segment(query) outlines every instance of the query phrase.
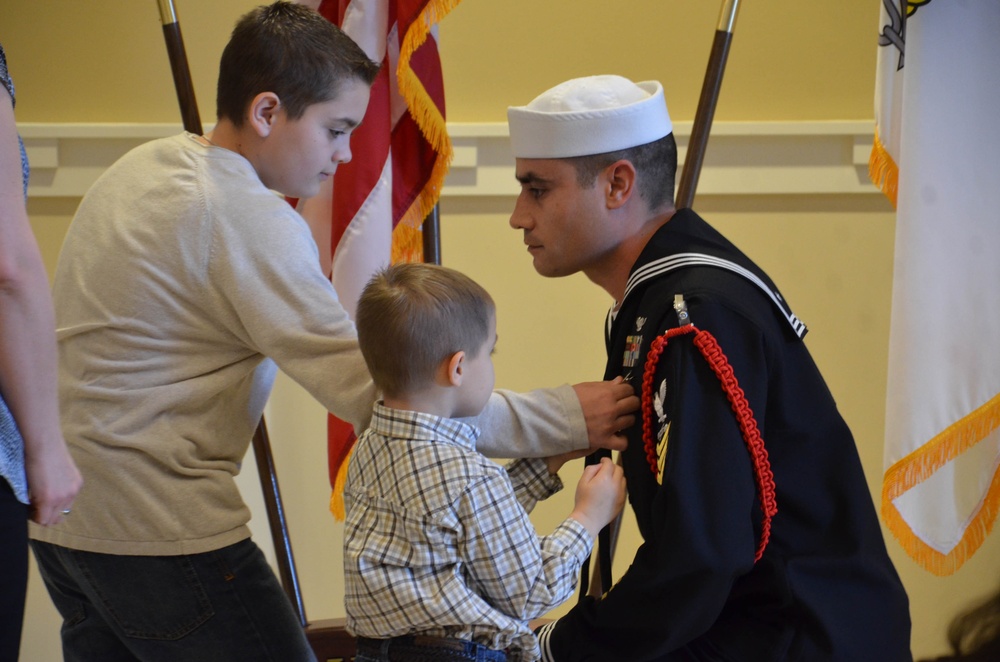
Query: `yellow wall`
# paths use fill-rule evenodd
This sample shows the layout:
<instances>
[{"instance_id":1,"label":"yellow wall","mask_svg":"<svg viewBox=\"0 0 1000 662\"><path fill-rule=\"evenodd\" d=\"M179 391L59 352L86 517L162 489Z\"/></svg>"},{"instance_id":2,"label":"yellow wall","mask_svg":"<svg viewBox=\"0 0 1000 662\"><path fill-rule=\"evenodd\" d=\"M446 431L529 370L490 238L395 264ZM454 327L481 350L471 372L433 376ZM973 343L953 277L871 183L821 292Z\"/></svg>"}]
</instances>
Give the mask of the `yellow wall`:
<instances>
[{"instance_id":1,"label":"yellow wall","mask_svg":"<svg viewBox=\"0 0 1000 662\"><path fill-rule=\"evenodd\" d=\"M712 196L698 199L700 211L770 272L811 330L807 342L855 433L873 494L879 493L893 245L893 212L880 196ZM593 0L465 0L440 26L450 121L503 121L506 105L525 103L543 89L570 76L615 72L637 79L661 79L675 120L692 119L718 13L718 3L644 0L610 3ZM1 0L0 33L18 89L19 122L179 122L154 0L97 0L93 2ZM871 117L878 1L811 2L772 0L742 7L716 118L720 121L864 120ZM459 199L442 201L443 262L466 271L489 288L497 300L501 341L496 359L499 385L519 389L599 378L603 371L601 325L608 301L603 293L580 276L550 282L535 275L517 234L506 226L511 199ZM283 485L309 614L317 618L343 614L339 577L341 529L327 517L322 410L283 378L268 410L278 463L288 477ZM943 634L949 617L969 601L994 590L1000 563L1000 538L993 536L982 551L955 576L938 579L917 568L891 539L887 543L911 597L916 657L944 652ZM204 122L212 121L215 65L234 20L257 2L245 0L177 0ZM32 575L23 659L33 662L58 659L57 621L36 574ZM77 199L32 199L29 210L50 269ZM571 489L540 508L534 520L545 533L570 509ZM638 540L627 523L617 566L623 570ZM255 537L264 542L264 522L254 519ZM572 486L571 470L563 478Z\"/></svg>"},{"instance_id":2,"label":"yellow wall","mask_svg":"<svg viewBox=\"0 0 1000 662\"><path fill-rule=\"evenodd\" d=\"M504 121L506 105L528 102L536 93L566 78L595 73L622 73L638 80L654 78L663 82L674 119L689 120L693 117L719 11L719 3L672 0L631 0L609 4L600 0L465 0L441 24L441 49L447 84L448 118L453 121ZM5 0L0 5L0 35L18 85L20 122L175 122L177 110L155 0L33 1ZM874 43L879 3L873 0L827 2L773 1L742 4L717 114L718 120L866 119L871 117L874 76ZM213 117L216 66L229 31L240 14L259 3L254 0L176 0L203 121Z\"/></svg>"}]
</instances>

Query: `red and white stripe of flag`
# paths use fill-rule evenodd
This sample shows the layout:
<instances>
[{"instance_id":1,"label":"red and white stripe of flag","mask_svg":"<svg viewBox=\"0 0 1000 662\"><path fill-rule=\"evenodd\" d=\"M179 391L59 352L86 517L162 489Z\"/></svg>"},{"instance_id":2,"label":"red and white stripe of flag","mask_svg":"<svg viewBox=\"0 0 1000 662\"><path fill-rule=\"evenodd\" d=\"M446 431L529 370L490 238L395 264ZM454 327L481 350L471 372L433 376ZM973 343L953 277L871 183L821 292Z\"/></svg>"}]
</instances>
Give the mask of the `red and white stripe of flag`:
<instances>
[{"instance_id":1,"label":"red and white stripe of flag","mask_svg":"<svg viewBox=\"0 0 1000 662\"><path fill-rule=\"evenodd\" d=\"M365 120L352 136L352 162L338 166L331 191L299 204L299 209L314 228L330 227L331 277L342 303L352 318L363 286L375 271L391 263L422 260L421 223L437 202L453 151L446 131L443 80L437 45L436 24L457 4L457 0L323 0L317 10L351 36L372 60L383 65L372 88ZM328 425L328 452L332 490L331 509L338 518L344 515L339 487L354 438L351 426L331 416Z\"/></svg>"}]
</instances>

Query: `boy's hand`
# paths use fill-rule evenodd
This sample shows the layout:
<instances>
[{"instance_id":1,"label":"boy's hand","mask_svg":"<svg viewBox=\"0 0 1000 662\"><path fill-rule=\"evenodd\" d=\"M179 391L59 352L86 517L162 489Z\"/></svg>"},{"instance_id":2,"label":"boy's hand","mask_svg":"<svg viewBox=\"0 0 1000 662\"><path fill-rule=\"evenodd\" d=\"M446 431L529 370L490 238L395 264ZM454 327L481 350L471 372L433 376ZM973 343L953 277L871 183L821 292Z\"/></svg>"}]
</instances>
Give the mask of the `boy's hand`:
<instances>
[{"instance_id":1,"label":"boy's hand","mask_svg":"<svg viewBox=\"0 0 1000 662\"><path fill-rule=\"evenodd\" d=\"M625 501L626 487L623 468L605 456L600 463L587 466L577 486L574 509L570 516L578 521L596 538L601 529L607 524L622 510Z\"/></svg>"},{"instance_id":2,"label":"boy's hand","mask_svg":"<svg viewBox=\"0 0 1000 662\"><path fill-rule=\"evenodd\" d=\"M589 452L602 448L621 451L627 446L625 437L619 433L635 423L635 412L639 409L640 401L629 384L625 383L620 376L611 381L579 383L573 386L582 408L587 427L590 448Z\"/></svg>"}]
</instances>

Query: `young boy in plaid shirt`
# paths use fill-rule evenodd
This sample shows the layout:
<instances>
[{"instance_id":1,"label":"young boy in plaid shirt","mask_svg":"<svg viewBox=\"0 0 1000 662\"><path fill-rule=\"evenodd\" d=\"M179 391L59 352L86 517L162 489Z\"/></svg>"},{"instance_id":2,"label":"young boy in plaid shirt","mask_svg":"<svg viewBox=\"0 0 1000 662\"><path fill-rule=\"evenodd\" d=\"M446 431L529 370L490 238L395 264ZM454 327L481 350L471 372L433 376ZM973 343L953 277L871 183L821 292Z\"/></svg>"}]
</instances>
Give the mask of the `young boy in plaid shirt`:
<instances>
[{"instance_id":1,"label":"young boy in plaid shirt","mask_svg":"<svg viewBox=\"0 0 1000 662\"><path fill-rule=\"evenodd\" d=\"M548 536L538 537L527 515L535 504L563 487L555 472L578 452L548 458L520 459L502 467L476 451L477 428L461 419L478 415L494 387L492 355L497 339L494 301L482 287L457 271L432 265L402 264L381 271L368 284L357 306L357 324L361 351L383 399L375 405L370 428L358 439L346 480L345 597L348 629L359 638L356 662L385 662L396 659L515 661L539 659L540 650L528 623L568 598L599 530L621 510L624 502L623 470L608 460L587 468L577 487L575 507L569 517Z\"/></svg>"}]
</instances>

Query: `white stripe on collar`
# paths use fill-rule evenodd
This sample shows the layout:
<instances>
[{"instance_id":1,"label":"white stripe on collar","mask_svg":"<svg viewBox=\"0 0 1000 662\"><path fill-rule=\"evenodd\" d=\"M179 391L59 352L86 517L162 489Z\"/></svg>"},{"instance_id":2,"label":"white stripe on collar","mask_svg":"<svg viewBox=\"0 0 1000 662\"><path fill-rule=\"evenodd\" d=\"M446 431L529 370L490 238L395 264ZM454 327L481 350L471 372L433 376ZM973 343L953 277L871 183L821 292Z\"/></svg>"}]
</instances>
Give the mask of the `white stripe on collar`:
<instances>
[{"instance_id":1,"label":"white stripe on collar","mask_svg":"<svg viewBox=\"0 0 1000 662\"><path fill-rule=\"evenodd\" d=\"M803 338L807 331L806 325L794 315L779 293L771 288L753 272L733 262L710 255L698 253L680 253L652 261L636 270L628 280L622 302L626 301L628 296L639 284L668 272L689 266L708 266L726 269L745 278L759 287L774 303L791 326L797 337ZM607 316L607 328L608 334L615 316L613 308Z\"/></svg>"}]
</instances>

